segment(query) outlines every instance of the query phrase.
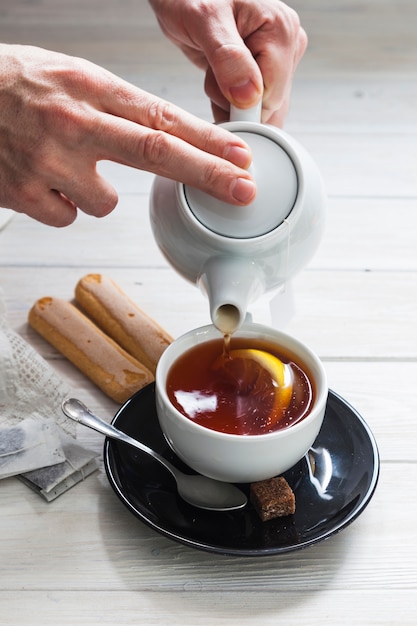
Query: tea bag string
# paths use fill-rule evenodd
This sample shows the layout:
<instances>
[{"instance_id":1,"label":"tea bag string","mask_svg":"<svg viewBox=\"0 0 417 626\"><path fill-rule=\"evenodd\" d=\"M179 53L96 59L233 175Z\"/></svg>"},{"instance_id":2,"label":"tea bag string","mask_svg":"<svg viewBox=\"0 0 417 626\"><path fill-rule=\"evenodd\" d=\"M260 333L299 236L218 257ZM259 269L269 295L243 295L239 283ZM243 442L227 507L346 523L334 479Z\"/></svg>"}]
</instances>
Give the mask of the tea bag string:
<instances>
[{"instance_id":1,"label":"tea bag string","mask_svg":"<svg viewBox=\"0 0 417 626\"><path fill-rule=\"evenodd\" d=\"M0 452L0 458L5 458L11 456L12 456L23 453L36 448L38 448L43 444L40 442L33 443L35 444L24 446L26 447L15 449L17 448L10 448L10 449L3 452Z\"/></svg>"}]
</instances>

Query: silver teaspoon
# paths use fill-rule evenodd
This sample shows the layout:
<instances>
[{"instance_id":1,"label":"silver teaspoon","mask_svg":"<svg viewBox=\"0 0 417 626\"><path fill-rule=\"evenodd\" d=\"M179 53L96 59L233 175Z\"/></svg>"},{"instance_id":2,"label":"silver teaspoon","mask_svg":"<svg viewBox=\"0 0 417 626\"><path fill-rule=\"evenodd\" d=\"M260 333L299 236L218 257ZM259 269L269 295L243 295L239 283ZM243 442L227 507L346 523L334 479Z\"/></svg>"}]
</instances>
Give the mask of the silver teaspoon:
<instances>
[{"instance_id":1,"label":"silver teaspoon","mask_svg":"<svg viewBox=\"0 0 417 626\"><path fill-rule=\"evenodd\" d=\"M165 467L175 478L179 495L188 503L200 508L216 511L228 511L243 508L247 503L247 496L234 485L216 480L197 474L185 474L172 465L169 461L144 444L134 439L93 414L80 400L73 398L66 398L62 403L62 411L68 417L109 437L128 444L151 456Z\"/></svg>"}]
</instances>

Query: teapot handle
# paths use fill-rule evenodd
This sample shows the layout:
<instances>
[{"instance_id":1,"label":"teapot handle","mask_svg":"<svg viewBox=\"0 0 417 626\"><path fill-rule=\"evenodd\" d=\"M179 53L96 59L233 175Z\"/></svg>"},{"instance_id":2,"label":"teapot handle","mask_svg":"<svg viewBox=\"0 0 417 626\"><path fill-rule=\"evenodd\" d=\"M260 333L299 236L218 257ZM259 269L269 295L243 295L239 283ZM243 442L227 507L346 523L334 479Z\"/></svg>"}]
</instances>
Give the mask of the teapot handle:
<instances>
[{"instance_id":1,"label":"teapot handle","mask_svg":"<svg viewBox=\"0 0 417 626\"><path fill-rule=\"evenodd\" d=\"M241 109L231 104L230 113L230 122L241 121L245 121L259 123L261 122L262 98L254 107L247 109Z\"/></svg>"}]
</instances>

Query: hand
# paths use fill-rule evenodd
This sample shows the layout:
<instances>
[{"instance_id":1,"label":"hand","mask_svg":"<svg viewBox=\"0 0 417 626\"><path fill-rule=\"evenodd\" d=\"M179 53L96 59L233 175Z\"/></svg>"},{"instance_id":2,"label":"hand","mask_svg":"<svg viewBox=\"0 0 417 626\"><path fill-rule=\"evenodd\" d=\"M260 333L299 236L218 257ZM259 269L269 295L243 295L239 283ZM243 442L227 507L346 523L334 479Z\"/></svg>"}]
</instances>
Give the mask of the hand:
<instances>
[{"instance_id":1,"label":"hand","mask_svg":"<svg viewBox=\"0 0 417 626\"><path fill-rule=\"evenodd\" d=\"M262 121L281 126L287 113L294 72L307 46L307 37L300 25L298 16L288 5L276 0L180 0L150 0L163 32L182 49L189 59L206 72L205 90L212 103L213 113L216 121L228 121L230 103L242 109L253 107L263 95Z\"/></svg>"},{"instance_id":2,"label":"hand","mask_svg":"<svg viewBox=\"0 0 417 626\"><path fill-rule=\"evenodd\" d=\"M256 192L254 182L246 170L251 160L247 146L240 138L208 122L204 122L180 109L128 83L88 61L28 46L0 45L0 205L29 215L42 222L56 226L68 225L75 219L78 208L93 216L105 216L117 203L117 193L95 170L99 160L110 160L175 179L209 192L221 200L238 205L249 204Z\"/></svg>"}]
</instances>

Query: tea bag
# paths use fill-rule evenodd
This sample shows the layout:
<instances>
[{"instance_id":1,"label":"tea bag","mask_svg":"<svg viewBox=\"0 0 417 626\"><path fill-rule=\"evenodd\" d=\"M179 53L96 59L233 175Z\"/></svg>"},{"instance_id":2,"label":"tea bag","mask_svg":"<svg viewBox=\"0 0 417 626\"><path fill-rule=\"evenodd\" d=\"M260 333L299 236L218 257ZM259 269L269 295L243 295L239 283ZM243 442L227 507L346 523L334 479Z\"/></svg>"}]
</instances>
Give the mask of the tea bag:
<instances>
[{"instance_id":1,"label":"tea bag","mask_svg":"<svg viewBox=\"0 0 417 626\"><path fill-rule=\"evenodd\" d=\"M24 474L19 477L24 483L42 496L48 501L51 501L74 485L84 479L98 468L96 456L89 450L77 443L75 439L60 429L60 435L61 443L64 454L64 460L63 462L31 471Z\"/></svg>"},{"instance_id":2,"label":"tea bag","mask_svg":"<svg viewBox=\"0 0 417 626\"><path fill-rule=\"evenodd\" d=\"M65 417L60 408L63 398L72 394L68 385L62 381L50 366L35 350L7 325L6 321L2 293L0 289L0 451L0 477L17 475L48 501L59 495L97 469L97 454L80 446L74 438L76 429L75 423Z\"/></svg>"},{"instance_id":3,"label":"tea bag","mask_svg":"<svg viewBox=\"0 0 417 626\"><path fill-rule=\"evenodd\" d=\"M57 428L54 423L46 420L36 420L32 418L26 418L13 426L5 427L0 427L0 478L4 478L29 471L41 467L48 466L64 462L65 458Z\"/></svg>"}]
</instances>

